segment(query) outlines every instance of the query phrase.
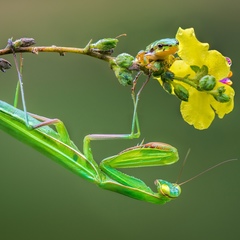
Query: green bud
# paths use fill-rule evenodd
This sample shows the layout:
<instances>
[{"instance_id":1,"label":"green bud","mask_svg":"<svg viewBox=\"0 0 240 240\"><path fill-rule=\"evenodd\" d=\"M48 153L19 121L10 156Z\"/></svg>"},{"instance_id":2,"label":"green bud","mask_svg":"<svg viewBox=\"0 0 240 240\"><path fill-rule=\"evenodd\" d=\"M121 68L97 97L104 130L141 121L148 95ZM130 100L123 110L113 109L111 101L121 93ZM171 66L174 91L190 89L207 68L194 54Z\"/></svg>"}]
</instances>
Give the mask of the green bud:
<instances>
[{"instance_id":1,"label":"green bud","mask_svg":"<svg viewBox=\"0 0 240 240\"><path fill-rule=\"evenodd\" d=\"M170 94L172 93L172 87L170 83L165 81L164 80L163 85L164 90Z\"/></svg>"},{"instance_id":2,"label":"green bud","mask_svg":"<svg viewBox=\"0 0 240 240\"><path fill-rule=\"evenodd\" d=\"M214 77L210 75L205 75L207 76L202 77L199 81L198 87L200 91L201 90L210 91L211 90L215 87L216 83L216 81L215 77Z\"/></svg>"},{"instance_id":3,"label":"green bud","mask_svg":"<svg viewBox=\"0 0 240 240\"><path fill-rule=\"evenodd\" d=\"M226 90L224 86L220 86L222 87L218 87L218 88L213 90L209 92L217 101L223 103L228 102L230 101L230 97L226 94L224 93Z\"/></svg>"},{"instance_id":4,"label":"green bud","mask_svg":"<svg viewBox=\"0 0 240 240\"><path fill-rule=\"evenodd\" d=\"M123 68L127 68L131 67L133 63L134 57L129 54L125 53L121 53L123 54L119 54L116 58L115 60L117 64L117 65Z\"/></svg>"},{"instance_id":5,"label":"green bud","mask_svg":"<svg viewBox=\"0 0 240 240\"><path fill-rule=\"evenodd\" d=\"M90 48L101 52L111 52L116 46L118 42L118 39L114 38L106 38L102 39L98 41L97 42L90 45Z\"/></svg>"},{"instance_id":6,"label":"green bud","mask_svg":"<svg viewBox=\"0 0 240 240\"><path fill-rule=\"evenodd\" d=\"M220 94L224 93L226 90L224 86L220 86L222 87L217 88L217 92Z\"/></svg>"},{"instance_id":7,"label":"green bud","mask_svg":"<svg viewBox=\"0 0 240 240\"><path fill-rule=\"evenodd\" d=\"M111 66L120 84L124 86L131 85L132 85L133 78L132 73L132 72L124 68L122 68L117 65L113 65Z\"/></svg>"},{"instance_id":8,"label":"green bud","mask_svg":"<svg viewBox=\"0 0 240 240\"><path fill-rule=\"evenodd\" d=\"M230 101L230 98L227 94L223 93L218 95L213 95L213 96L218 102L225 103Z\"/></svg>"},{"instance_id":9,"label":"green bud","mask_svg":"<svg viewBox=\"0 0 240 240\"><path fill-rule=\"evenodd\" d=\"M169 71L165 71L162 75L161 73L161 77L162 81L167 81L175 79L174 78L174 73Z\"/></svg>"},{"instance_id":10,"label":"green bud","mask_svg":"<svg viewBox=\"0 0 240 240\"><path fill-rule=\"evenodd\" d=\"M179 99L183 101L188 101L189 95L189 94L188 90L184 87L182 85L178 84L175 83L174 86L174 92Z\"/></svg>"}]
</instances>

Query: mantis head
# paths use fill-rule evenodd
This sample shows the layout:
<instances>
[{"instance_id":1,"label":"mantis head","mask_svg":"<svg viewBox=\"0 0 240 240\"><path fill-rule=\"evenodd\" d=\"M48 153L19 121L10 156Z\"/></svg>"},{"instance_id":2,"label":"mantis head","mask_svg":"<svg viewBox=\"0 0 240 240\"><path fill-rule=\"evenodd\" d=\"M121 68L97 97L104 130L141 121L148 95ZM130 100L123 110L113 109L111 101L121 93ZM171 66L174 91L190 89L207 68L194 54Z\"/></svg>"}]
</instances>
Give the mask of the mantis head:
<instances>
[{"instance_id":1,"label":"mantis head","mask_svg":"<svg viewBox=\"0 0 240 240\"><path fill-rule=\"evenodd\" d=\"M179 185L175 183L171 183L167 181L159 179L158 179L154 182L157 187L159 193L164 196L168 198L177 198L181 193L181 189Z\"/></svg>"}]
</instances>

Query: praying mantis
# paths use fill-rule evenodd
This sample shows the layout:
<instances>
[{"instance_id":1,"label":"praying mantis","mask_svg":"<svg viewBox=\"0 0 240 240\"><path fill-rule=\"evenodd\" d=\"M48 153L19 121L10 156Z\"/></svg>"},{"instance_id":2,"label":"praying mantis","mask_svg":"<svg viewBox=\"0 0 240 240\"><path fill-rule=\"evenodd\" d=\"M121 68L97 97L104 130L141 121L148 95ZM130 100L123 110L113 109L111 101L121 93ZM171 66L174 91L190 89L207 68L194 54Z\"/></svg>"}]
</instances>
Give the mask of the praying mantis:
<instances>
[{"instance_id":1,"label":"praying mantis","mask_svg":"<svg viewBox=\"0 0 240 240\"><path fill-rule=\"evenodd\" d=\"M91 141L100 140L127 139L139 138L140 134L140 128L137 113L137 108L141 92L151 77L151 72L154 68L153 61L158 60L164 60L177 50L177 40L171 45L160 42L155 42L149 46L149 50L143 53L141 51L137 56L137 62L140 71L144 71L148 76L139 91L135 95L135 88L138 74L134 82L131 94L133 102L133 116L130 134L90 134L85 137L83 143L83 154L71 140L67 130L63 122L58 119L51 119L26 112L26 107L23 111L5 102L0 101L0 128L11 135L41 152L79 176L97 185L101 188L122 194L135 199L157 204L164 204L178 197L181 193L180 184L170 182L160 179L154 180L157 189L156 193L141 180L117 170L117 168L130 168L156 166L163 166L175 163L179 158L177 149L170 145L165 143L157 142L141 143L140 145L129 148L116 155L103 159L99 165L94 159L91 148ZM21 80L21 74L17 67L19 77ZM161 72L162 68L158 68L156 72ZM160 48L165 50L161 54ZM49 127L54 124L55 128Z\"/></svg>"},{"instance_id":2,"label":"praying mantis","mask_svg":"<svg viewBox=\"0 0 240 240\"><path fill-rule=\"evenodd\" d=\"M132 93L134 108L131 131L131 134L92 134L85 137L83 142L83 153L81 153L72 141L71 141L66 128L61 120L55 119L50 119L32 114L26 114L26 112L18 109L0 100L0 128L22 141L37 149L76 174L104 189L114 191L136 199L158 204L163 204L180 195L181 191L180 186L174 183L159 179L155 181L157 188L157 192L154 192L141 180L121 172L115 168L128 168L166 165L174 163L178 160L178 154L177 149L168 144L155 142L146 143L127 149L116 155L105 159L98 165L94 160L91 149L90 142L94 140L131 139L140 137L140 129L137 114L137 107L140 94L149 79L143 85L135 97L134 89ZM56 130L50 127L51 123L55 125Z\"/></svg>"},{"instance_id":3,"label":"praying mantis","mask_svg":"<svg viewBox=\"0 0 240 240\"><path fill-rule=\"evenodd\" d=\"M156 194L141 180L118 171L116 168L127 168L168 165L174 163L178 160L178 154L177 149L168 144L155 142L142 144L125 150L114 156L105 159L98 165L94 160L91 149L90 142L94 140L129 139L138 138L140 134L139 124L136 112L139 94L135 100L133 97L134 107L134 111L132 123L132 129L130 134L94 134L88 135L84 138L83 151L83 155L70 139L66 128L60 120L56 119L49 119L35 115L29 113L28 120L30 126L34 126L31 131L27 126L25 120L25 116L24 112L0 100L0 128L20 140L30 145L51 158L76 174L89 181L96 184L101 188L117 192L136 199L158 204L163 204L180 195L181 191L179 185L159 179L155 181L158 191ZM54 124L57 130L55 130L47 125Z\"/></svg>"}]
</instances>

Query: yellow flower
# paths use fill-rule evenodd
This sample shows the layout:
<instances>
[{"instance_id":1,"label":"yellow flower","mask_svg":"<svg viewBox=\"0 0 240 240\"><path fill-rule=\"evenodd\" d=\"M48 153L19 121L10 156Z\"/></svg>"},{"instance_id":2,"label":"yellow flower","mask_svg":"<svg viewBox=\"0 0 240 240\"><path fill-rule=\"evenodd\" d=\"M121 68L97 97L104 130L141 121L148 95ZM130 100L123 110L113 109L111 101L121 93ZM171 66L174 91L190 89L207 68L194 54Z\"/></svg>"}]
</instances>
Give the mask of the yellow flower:
<instances>
[{"instance_id":1,"label":"yellow flower","mask_svg":"<svg viewBox=\"0 0 240 240\"><path fill-rule=\"evenodd\" d=\"M169 70L174 73L175 78L174 82L183 86L189 93L188 101L182 101L181 104L180 109L183 119L188 123L198 129L207 129L211 124L217 114L219 118L223 118L225 114L229 113L233 110L234 104L233 97L234 99L234 90L228 85L219 81L231 75L230 66L226 58L219 52L215 50L209 50L209 44L199 42L195 35L193 28L183 30L180 27L175 37L179 42L179 49L178 54L181 60L176 60L170 68ZM208 68L208 73L205 75L211 76L216 79L216 84L212 90L213 91L203 91L193 85L192 86L183 81L177 81L183 79L187 79L194 82L196 78L197 73L193 70L193 66L197 66L200 70L203 66ZM212 93L218 91L218 89L225 89L224 96L228 96L230 100L226 102L220 102L215 99ZM162 82L159 78L160 83L162 84Z\"/></svg>"}]
</instances>

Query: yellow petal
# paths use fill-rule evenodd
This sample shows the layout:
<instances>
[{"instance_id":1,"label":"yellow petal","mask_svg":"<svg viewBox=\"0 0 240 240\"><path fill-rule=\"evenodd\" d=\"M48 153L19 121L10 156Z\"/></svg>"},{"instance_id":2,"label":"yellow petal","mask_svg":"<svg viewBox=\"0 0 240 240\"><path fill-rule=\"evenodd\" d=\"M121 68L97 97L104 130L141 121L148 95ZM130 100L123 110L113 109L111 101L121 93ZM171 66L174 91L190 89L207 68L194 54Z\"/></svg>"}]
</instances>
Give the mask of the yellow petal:
<instances>
[{"instance_id":1,"label":"yellow petal","mask_svg":"<svg viewBox=\"0 0 240 240\"><path fill-rule=\"evenodd\" d=\"M178 54L187 64L192 65L196 65L201 67L206 64L209 70L209 74L214 76L218 80L219 80L229 75L230 67L226 60L226 57L219 52L215 50L209 50L209 44L200 42L196 37L195 33L193 28L185 29L179 28L178 33L177 31L176 37L179 42L179 49Z\"/></svg>"},{"instance_id":2,"label":"yellow petal","mask_svg":"<svg viewBox=\"0 0 240 240\"><path fill-rule=\"evenodd\" d=\"M209 44L199 42L195 35L194 29L192 28L185 29L179 28L177 34L176 33L176 38L179 42L179 49L178 54L187 64L192 65L196 65L200 67L202 67L202 65L206 65L205 62L204 63L209 48Z\"/></svg>"},{"instance_id":3,"label":"yellow petal","mask_svg":"<svg viewBox=\"0 0 240 240\"><path fill-rule=\"evenodd\" d=\"M189 97L190 95L188 102L186 102L182 101L181 104L180 109L182 116L185 121L191 125L193 125L195 128L200 130L207 129L210 125L214 119L215 115L215 114L212 108L209 103L209 96L207 93L203 92L199 92L192 88L190 88L189 91Z\"/></svg>"},{"instance_id":4,"label":"yellow petal","mask_svg":"<svg viewBox=\"0 0 240 240\"><path fill-rule=\"evenodd\" d=\"M216 80L220 80L228 76L230 72L230 67L226 60L226 57L225 57L219 52L215 50L210 50L206 55L206 59L205 57L204 64L208 67L209 73L209 75L215 76Z\"/></svg>"},{"instance_id":5,"label":"yellow petal","mask_svg":"<svg viewBox=\"0 0 240 240\"><path fill-rule=\"evenodd\" d=\"M184 77L188 74L190 74L190 77L192 77L196 74L194 72L186 62L182 60L176 60L172 65L170 68L170 72L171 71L178 77Z\"/></svg>"}]
</instances>

